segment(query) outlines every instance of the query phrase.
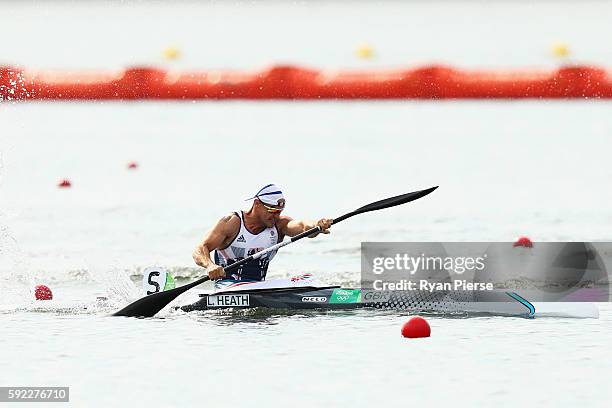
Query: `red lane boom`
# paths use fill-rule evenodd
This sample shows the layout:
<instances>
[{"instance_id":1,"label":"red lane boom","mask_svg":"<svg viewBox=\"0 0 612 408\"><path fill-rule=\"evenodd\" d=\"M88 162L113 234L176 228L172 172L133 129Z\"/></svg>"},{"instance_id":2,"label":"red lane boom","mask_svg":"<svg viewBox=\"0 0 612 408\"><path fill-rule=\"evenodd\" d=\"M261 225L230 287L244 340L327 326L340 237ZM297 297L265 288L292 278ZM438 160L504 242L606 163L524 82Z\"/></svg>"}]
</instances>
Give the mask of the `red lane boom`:
<instances>
[{"instance_id":1,"label":"red lane boom","mask_svg":"<svg viewBox=\"0 0 612 408\"><path fill-rule=\"evenodd\" d=\"M276 66L255 72L232 71L176 72L147 67L136 67L114 71L36 71L0 66L0 100L130 100L153 99L188 100L205 99L290 99L459 99L582 98L612 98L612 75L604 69L587 66L569 66L547 71L528 70L506 71L462 70L444 66L428 66L414 69L366 71L337 71L308 69L294 66Z\"/></svg>"}]
</instances>

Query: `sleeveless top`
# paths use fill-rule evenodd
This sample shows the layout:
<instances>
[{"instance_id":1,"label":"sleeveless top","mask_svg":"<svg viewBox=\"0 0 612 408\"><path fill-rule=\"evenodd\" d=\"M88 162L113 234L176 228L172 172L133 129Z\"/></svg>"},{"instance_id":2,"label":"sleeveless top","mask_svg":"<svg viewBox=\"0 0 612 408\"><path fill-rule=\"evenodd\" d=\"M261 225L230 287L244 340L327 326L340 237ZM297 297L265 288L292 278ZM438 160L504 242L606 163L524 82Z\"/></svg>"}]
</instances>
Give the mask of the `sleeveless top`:
<instances>
[{"instance_id":1,"label":"sleeveless top","mask_svg":"<svg viewBox=\"0 0 612 408\"><path fill-rule=\"evenodd\" d=\"M218 265L224 267L274 245L279 242L279 235L277 227L267 228L257 234L251 233L246 227L244 223L244 216L242 212L233 213L238 216L240 220L240 228L238 233L232 242L226 248L214 250L214 262ZM251 280L260 281L265 279L269 263L275 255L277 251L272 251L257 259L252 260L243 265L237 270L226 276L225 279L246 280Z\"/></svg>"}]
</instances>

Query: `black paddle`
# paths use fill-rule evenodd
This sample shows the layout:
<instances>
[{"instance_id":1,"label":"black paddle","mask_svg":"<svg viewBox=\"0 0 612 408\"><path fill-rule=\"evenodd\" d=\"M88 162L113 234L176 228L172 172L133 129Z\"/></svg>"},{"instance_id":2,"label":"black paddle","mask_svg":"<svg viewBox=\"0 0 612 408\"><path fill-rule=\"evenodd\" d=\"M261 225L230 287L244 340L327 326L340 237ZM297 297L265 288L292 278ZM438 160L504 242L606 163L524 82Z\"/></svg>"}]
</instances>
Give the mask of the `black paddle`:
<instances>
[{"instance_id":1,"label":"black paddle","mask_svg":"<svg viewBox=\"0 0 612 408\"><path fill-rule=\"evenodd\" d=\"M139 299L117 312L112 316L141 317L152 317L181 294L194 287L209 280L209 276L205 276L191 283L166 291L159 292ZM428 195L437 188L437 186L427 189L413 192L382 200L363 206L356 210L334 219L332 224L336 224L355 215L387 208L407 203ZM225 267L224 270L226 274L237 269L242 265L267 253L309 236L321 230L318 226L292 237L288 241L284 241L241 260Z\"/></svg>"}]
</instances>

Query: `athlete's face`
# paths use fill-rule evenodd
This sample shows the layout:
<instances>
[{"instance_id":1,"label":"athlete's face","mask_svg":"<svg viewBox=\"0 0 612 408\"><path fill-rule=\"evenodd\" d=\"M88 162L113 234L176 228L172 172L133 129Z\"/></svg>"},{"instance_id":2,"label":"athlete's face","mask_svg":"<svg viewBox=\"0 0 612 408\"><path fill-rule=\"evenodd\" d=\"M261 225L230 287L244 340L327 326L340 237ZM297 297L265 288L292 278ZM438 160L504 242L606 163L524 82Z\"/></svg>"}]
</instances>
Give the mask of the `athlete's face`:
<instances>
[{"instance_id":1,"label":"athlete's face","mask_svg":"<svg viewBox=\"0 0 612 408\"><path fill-rule=\"evenodd\" d=\"M262 223L268 228L274 227L278 220L284 207L267 205L256 199L255 203L255 207L259 218Z\"/></svg>"}]
</instances>

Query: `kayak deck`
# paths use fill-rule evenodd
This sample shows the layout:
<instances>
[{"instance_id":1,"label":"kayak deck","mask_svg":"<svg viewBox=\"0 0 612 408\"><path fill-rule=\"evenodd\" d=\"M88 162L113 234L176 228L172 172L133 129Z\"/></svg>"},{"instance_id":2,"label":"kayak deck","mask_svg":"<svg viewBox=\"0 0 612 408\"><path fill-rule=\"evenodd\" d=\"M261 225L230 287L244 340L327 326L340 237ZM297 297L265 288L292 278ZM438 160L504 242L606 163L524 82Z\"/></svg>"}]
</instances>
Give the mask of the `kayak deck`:
<instances>
[{"instance_id":1,"label":"kayak deck","mask_svg":"<svg viewBox=\"0 0 612 408\"><path fill-rule=\"evenodd\" d=\"M339 309L352 309L364 307L363 303L357 301L361 291L353 289L343 289L338 286L322 287L276 288L253 291L248 290L240 291L222 292L211 294L200 294L201 299L192 304L180 308L185 311L237 308L253 308L260 307L280 309L326 309L330 310Z\"/></svg>"}]
</instances>

